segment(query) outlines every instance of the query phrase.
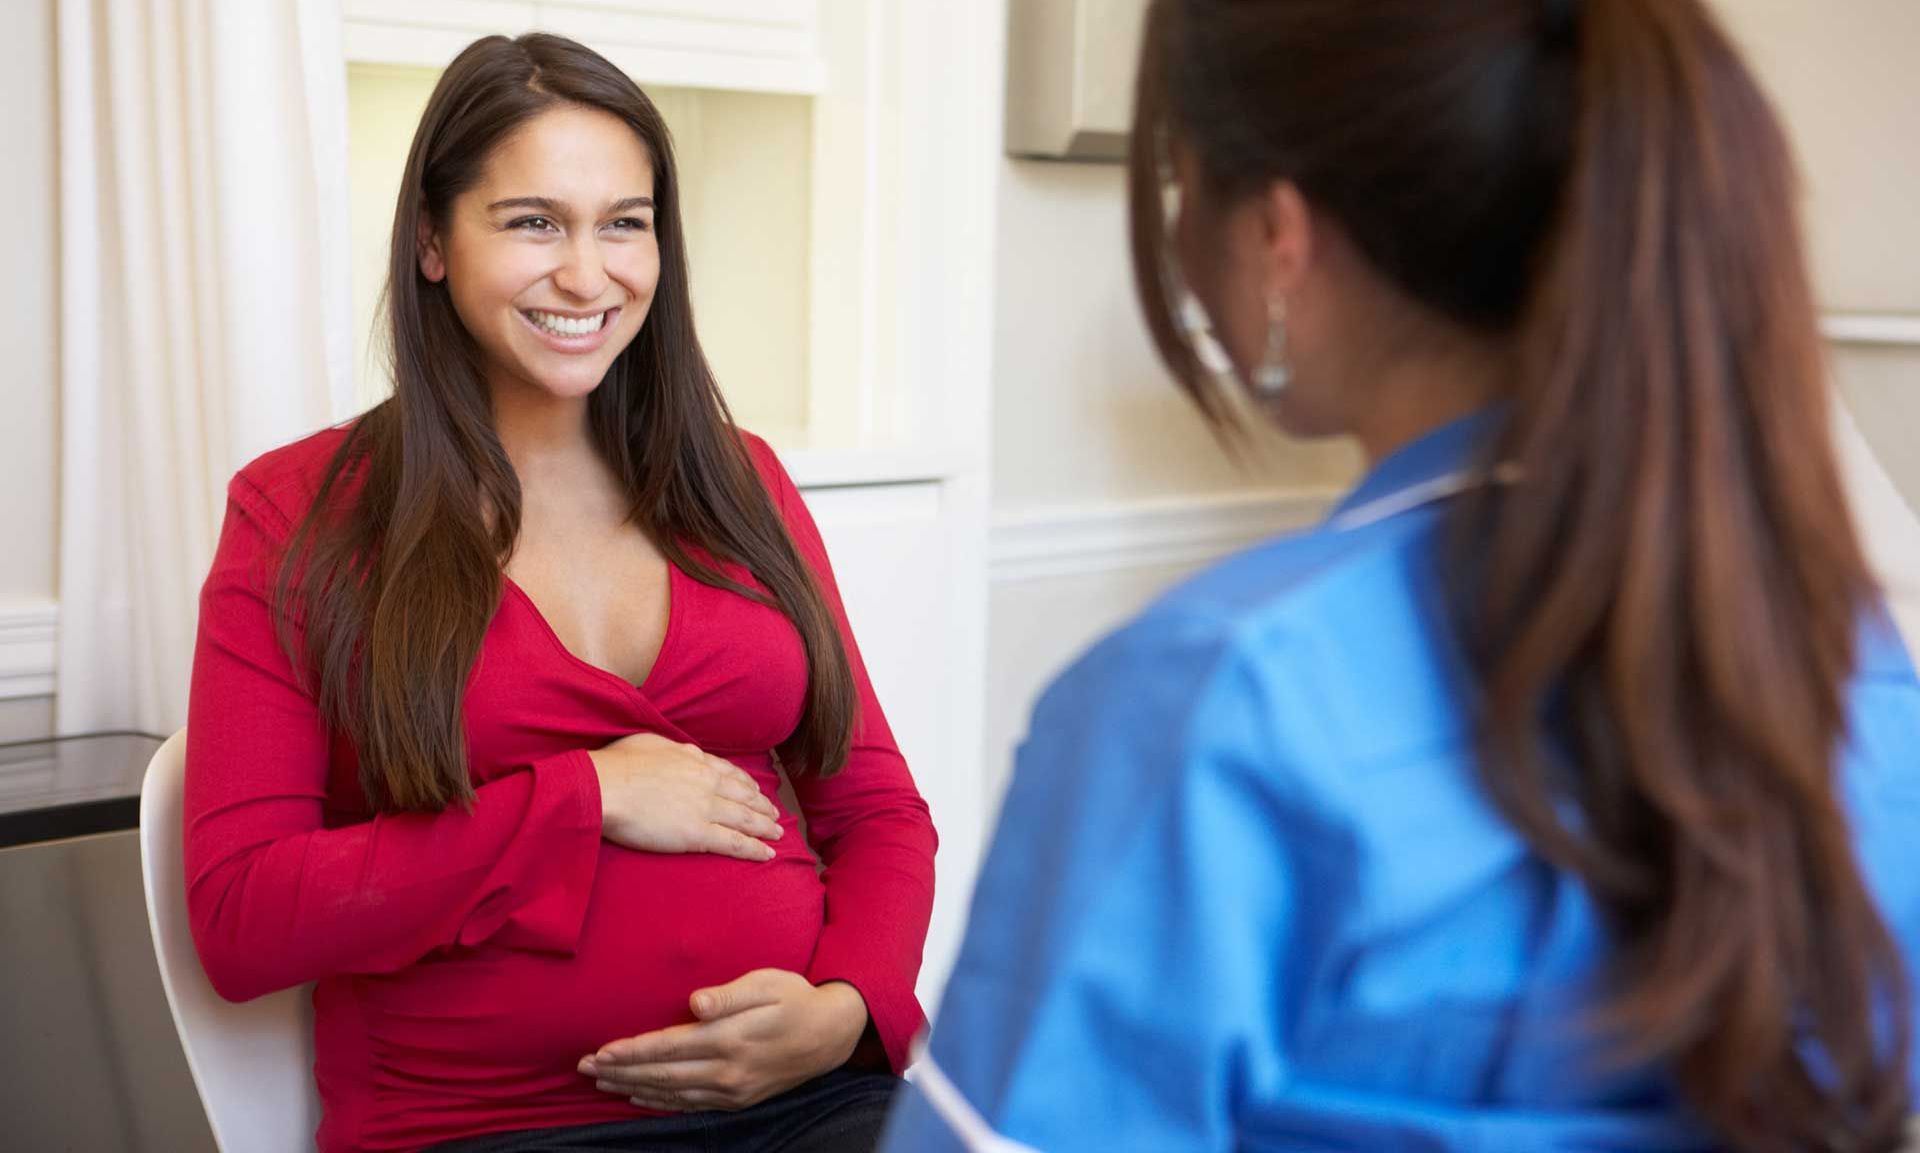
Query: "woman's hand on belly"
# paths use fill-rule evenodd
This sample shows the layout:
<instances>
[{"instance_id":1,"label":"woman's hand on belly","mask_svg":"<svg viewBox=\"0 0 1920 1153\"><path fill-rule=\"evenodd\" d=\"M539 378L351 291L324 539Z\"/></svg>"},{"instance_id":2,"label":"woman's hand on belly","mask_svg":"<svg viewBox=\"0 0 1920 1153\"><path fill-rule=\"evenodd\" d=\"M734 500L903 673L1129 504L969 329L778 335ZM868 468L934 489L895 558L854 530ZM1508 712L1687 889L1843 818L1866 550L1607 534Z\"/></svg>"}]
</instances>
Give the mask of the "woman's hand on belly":
<instances>
[{"instance_id":1,"label":"woman's hand on belly","mask_svg":"<svg viewBox=\"0 0 1920 1153\"><path fill-rule=\"evenodd\" d=\"M579 1072L594 1077L600 1090L628 1097L636 1105L661 1111L736 1110L749 1107L841 1066L850 1058L869 1020L864 1000L850 984L832 981L817 987L796 972L761 968L723 986L696 991L690 1005L699 1021L609 1043L579 1063Z\"/></svg>"},{"instance_id":2,"label":"woman's hand on belly","mask_svg":"<svg viewBox=\"0 0 1920 1153\"><path fill-rule=\"evenodd\" d=\"M689 744L681 744L648 732L621 739L589 754L600 782L604 838L626 848L659 853L715 853L751 861L769 861L776 855L768 843L782 837L778 810L743 769Z\"/></svg>"}]
</instances>

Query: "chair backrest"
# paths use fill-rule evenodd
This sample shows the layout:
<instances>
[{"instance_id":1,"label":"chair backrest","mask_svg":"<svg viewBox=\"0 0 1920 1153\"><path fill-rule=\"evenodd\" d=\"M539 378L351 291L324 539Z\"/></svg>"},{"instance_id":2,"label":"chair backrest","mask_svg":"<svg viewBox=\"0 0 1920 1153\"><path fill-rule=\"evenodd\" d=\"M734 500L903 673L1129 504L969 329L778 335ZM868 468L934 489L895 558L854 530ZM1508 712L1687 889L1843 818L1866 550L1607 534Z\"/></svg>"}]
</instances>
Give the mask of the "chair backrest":
<instances>
[{"instance_id":1,"label":"chair backrest","mask_svg":"<svg viewBox=\"0 0 1920 1153\"><path fill-rule=\"evenodd\" d=\"M289 1153L313 1150L321 1112L313 1079L311 985L284 991L238 1005L225 1000L208 983L192 941L187 914L182 839L185 730L167 740L150 763L144 779L139 813L142 867L150 929L165 992L185 1055L216 1141L223 1153Z\"/></svg>"}]
</instances>

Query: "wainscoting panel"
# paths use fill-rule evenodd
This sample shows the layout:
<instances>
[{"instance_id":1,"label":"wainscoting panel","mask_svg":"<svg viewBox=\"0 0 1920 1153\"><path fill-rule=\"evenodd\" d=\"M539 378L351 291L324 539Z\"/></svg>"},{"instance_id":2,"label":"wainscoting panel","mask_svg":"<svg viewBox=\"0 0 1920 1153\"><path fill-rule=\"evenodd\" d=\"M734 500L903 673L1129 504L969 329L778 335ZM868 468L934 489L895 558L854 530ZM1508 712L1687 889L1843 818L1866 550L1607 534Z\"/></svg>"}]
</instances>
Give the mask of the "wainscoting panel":
<instances>
[{"instance_id":1,"label":"wainscoting panel","mask_svg":"<svg viewBox=\"0 0 1920 1153\"><path fill-rule=\"evenodd\" d=\"M49 600L0 601L0 701L49 696L54 690L55 644L58 613L56 604Z\"/></svg>"},{"instance_id":2,"label":"wainscoting panel","mask_svg":"<svg viewBox=\"0 0 1920 1153\"><path fill-rule=\"evenodd\" d=\"M1209 564L1259 542L1316 523L1336 499L1334 493L1289 491L1025 511L996 518L989 535L989 616L984 785L989 821L997 809L1018 743L1024 735L1033 704L1048 683L1095 640L1136 614L1166 589Z\"/></svg>"}]
</instances>

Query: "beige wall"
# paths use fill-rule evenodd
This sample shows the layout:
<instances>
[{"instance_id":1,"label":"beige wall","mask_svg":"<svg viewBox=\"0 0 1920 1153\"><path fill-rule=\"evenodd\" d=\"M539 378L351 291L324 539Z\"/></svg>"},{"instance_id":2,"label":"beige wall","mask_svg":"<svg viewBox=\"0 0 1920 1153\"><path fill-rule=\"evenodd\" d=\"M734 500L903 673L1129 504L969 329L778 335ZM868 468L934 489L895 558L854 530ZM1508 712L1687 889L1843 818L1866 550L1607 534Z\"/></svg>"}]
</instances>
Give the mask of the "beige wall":
<instances>
[{"instance_id":1,"label":"beige wall","mask_svg":"<svg viewBox=\"0 0 1920 1153\"><path fill-rule=\"evenodd\" d=\"M1155 537L1171 525L1164 516L1127 517L1127 509L1151 510L1181 501L1199 521L1256 489L1327 489L1348 484L1357 472L1357 454L1341 443L1310 445L1264 436L1251 460L1236 464L1215 440L1151 351L1132 287L1126 236L1124 170L1118 165L1002 160L997 209L991 484L994 519L1002 525L1039 513L1064 526L1057 574L1036 578L995 562L989 600L984 789L995 806L1037 692L1090 641L1132 615L1199 564L1157 562ZM1098 536L1120 525L1120 561L1068 538L1081 511Z\"/></svg>"},{"instance_id":2,"label":"beige wall","mask_svg":"<svg viewBox=\"0 0 1920 1153\"><path fill-rule=\"evenodd\" d=\"M9 6L8 34L0 40L0 156L7 157L14 202L5 248L7 275L0 282L0 476L0 589L0 607L19 600L53 598L56 574L55 519L56 450L57 196L54 115L55 98L53 0L18 0Z\"/></svg>"},{"instance_id":3,"label":"beige wall","mask_svg":"<svg viewBox=\"0 0 1920 1153\"><path fill-rule=\"evenodd\" d=\"M993 499L996 514L1026 508L1235 492L1246 488L1340 483L1351 475L1354 459L1345 447L1263 441L1261 454L1245 468L1230 462L1151 352L1134 297L1127 255L1123 169L1116 165L1004 160L999 190L994 348Z\"/></svg>"},{"instance_id":4,"label":"beige wall","mask_svg":"<svg viewBox=\"0 0 1920 1153\"><path fill-rule=\"evenodd\" d=\"M1920 316L1920 149L1913 143L1920 138L1920 5L1910 0L1847 0L1843 3L1813 3L1808 0L1715 0L1779 108L1794 139L1807 194L1807 226L1823 307L1833 311ZM1909 503L1920 507L1920 348L1836 346L1831 360L1843 394L1884 467Z\"/></svg>"},{"instance_id":5,"label":"beige wall","mask_svg":"<svg viewBox=\"0 0 1920 1153\"><path fill-rule=\"evenodd\" d=\"M989 674L986 697L984 746L989 756L982 783L991 819L1010 777L1014 752L1025 733L1034 702L1054 676L1093 639L1141 611L1165 589L1192 573L1196 566L1190 565L1147 565L1102 573L997 582L991 595L988 638Z\"/></svg>"},{"instance_id":6,"label":"beige wall","mask_svg":"<svg viewBox=\"0 0 1920 1153\"><path fill-rule=\"evenodd\" d=\"M1858 347L1835 350L1832 360L1840 388L1870 446L1909 504L1920 509L1920 349ZM1920 264L1920 248L1915 248L1915 261Z\"/></svg>"},{"instance_id":7,"label":"beige wall","mask_svg":"<svg viewBox=\"0 0 1920 1153\"><path fill-rule=\"evenodd\" d=\"M1794 139L1811 202L1809 229L1824 305L1832 310L1920 313L1920 167L1920 75L1920 4L1910 0L1714 0L1780 108Z\"/></svg>"}]
</instances>

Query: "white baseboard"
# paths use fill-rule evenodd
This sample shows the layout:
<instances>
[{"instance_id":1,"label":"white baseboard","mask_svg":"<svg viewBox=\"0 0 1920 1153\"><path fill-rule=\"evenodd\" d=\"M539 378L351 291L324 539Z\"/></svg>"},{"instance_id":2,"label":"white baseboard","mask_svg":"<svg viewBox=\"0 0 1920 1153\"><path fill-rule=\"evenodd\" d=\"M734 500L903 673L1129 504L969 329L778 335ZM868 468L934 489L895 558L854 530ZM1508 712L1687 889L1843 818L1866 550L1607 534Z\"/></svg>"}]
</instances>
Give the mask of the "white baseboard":
<instances>
[{"instance_id":1,"label":"white baseboard","mask_svg":"<svg viewBox=\"0 0 1920 1153\"><path fill-rule=\"evenodd\" d=\"M48 600L0 601L0 700L50 696L54 691L58 607L56 602Z\"/></svg>"},{"instance_id":2,"label":"white baseboard","mask_svg":"<svg viewBox=\"0 0 1920 1153\"><path fill-rule=\"evenodd\" d=\"M995 517L989 536L989 579L995 584L1160 566L1202 564L1272 537L1311 525L1323 517L1339 496L1336 492L1288 490L1198 498L1162 499L1040 509Z\"/></svg>"},{"instance_id":3,"label":"white baseboard","mask_svg":"<svg viewBox=\"0 0 1920 1153\"><path fill-rule=\"evenodd\" d=\"M1889 313L1829 313L1822 317L1822 333L1828 340L1841 345L1920 348L1920 315Z\"/></svg>"}]
</instances>

